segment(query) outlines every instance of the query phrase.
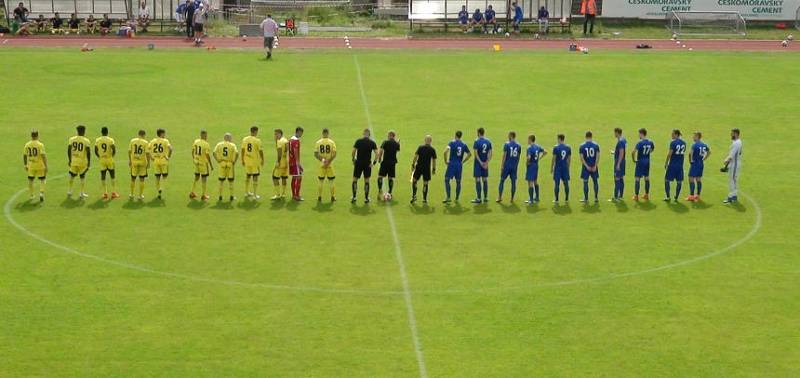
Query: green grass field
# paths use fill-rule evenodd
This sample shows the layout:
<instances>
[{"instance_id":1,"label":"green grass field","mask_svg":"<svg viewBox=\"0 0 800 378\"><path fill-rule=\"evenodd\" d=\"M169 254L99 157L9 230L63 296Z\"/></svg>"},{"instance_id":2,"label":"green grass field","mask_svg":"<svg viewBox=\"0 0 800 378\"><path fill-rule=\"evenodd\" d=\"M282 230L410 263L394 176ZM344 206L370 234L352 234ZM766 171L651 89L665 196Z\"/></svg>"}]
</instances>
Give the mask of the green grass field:
<instances>
[{"instance_id":1,"label":"green grass field","mask_svg":"<svg viewBox=\"0 0 800 378\"><path fill-rule=\"evenodd\" d=\"M799 265L795 189L800 183L792 143L799 116L800 55L779 53L595 52L586 56L561 52L367 51L279 51L274 62L261 61L258 52L102 50L83 54L74 49L2 49L4 101L0 113L0 198L5 205L0 235L0 376L497 376L796 376L800 374ZM622 127L631 142L638 127L647 127L656 144L652 202L580 206L581 181L573 179L571 203L552 207L552 185L544 169L541 176L542 205L523 207L524 188L515 204L473 206L474 184L465 177L462 205L443 206L442 164L431 184L431 206L409 206L408 172L413 150L429 132L439 152L458 128L470 142L481 125L499 149L508 130L535 134L548 149L561 131L575 150L589 128L604 151L612 149L614 126ZM317 204L314 174L305 177L302 204L269 202L203 203L187 199L192 179L190 145L201 127L209 130L212 145L228 130L239 140L251 124L261 125L264 144L270 146L271 128L305 126L303 160L313 173L312 147L323 127L329 127L341 153L335 167L339 202ZM128 172L121 167L118 186L124 198L107 203L99 200L99 174L94 166L88 176L88 201L66 200L66 141L78 123L87 124L92 141L106 124L124 152L136 130L164 127L176 149L164 201L154 201L153 181L148 181L145 203L128 202ZM367 125L382 139L388 129L397 129L403 146L394 203L349 204L350 146ZM706 174L703 203L663 204L662 162L671 129L702 130L712 151ZM45 204L27 204L26 181L20 154L31 128L39 129L51 162ZM723 206L728 181L717 171L728 148L730 127L741 127L745 148L741 205ZM605 153L601 161L601 199L612 195L611 158ZM489 195L496 196L499 159L493 160ZM263 179L259 192L271 196L271 183ZM626 197L634 188L629 161ZM243 179L235 186L242 199ZM266 166L275 163L270 149Z\"/></svg>"}]
</instances>

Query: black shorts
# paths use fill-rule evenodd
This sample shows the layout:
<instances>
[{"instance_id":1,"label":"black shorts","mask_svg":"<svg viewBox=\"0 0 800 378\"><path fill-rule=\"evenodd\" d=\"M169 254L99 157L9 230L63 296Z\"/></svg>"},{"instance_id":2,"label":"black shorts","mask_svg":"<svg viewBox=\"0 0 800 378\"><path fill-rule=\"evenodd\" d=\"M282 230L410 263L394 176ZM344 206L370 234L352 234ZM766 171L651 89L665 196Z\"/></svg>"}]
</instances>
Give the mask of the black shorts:
<instances>
[{"instance_id":1,"label":"black shorts","mask_svg":"<svg viewBox=\"0 0 800 378\"><path fill-rule=\"evenodd\" d=\"M390 163L382 162L379 169L379 174L378 172L379 177L386 177L395 178L396 176L396 163Z\"/></svg>"},{"instance_id":2,"label":"black shorts","mask_svg":"<svg viewBox=\"0 0 800 378\"><path fill-rule=\"evenodd\" d=\"M274 37L264 37L264 42L263 44L264 48L272 48L274 45Z\"/></svg>"},{"instance_id":3,"label":"black shorts","mask_svg":"<svg viewBox=\"0 0 800 378\"><path fill-rule=\"evenodd\" d=\"M205 24L199 23L195 23L193 27L194 32L203 32L203 25Z\"/></svg>"},{"instance_id":4,"label":"black shorts","mask_svg":"<svg viewBox=\"0 0 800 378\"><path fill-rule=\"evenodd\" d=\"M431 171L430 167L418 167L414 170L413 174L413 178L415 181L420 179L420 177L422 177L423 181L430 181L431 179Z\"/></svg>"},{"instance_id":5,"label":"black shorts","mask_svg":"<svg viewBox=\"0 0 800 378\"><path fill-rule=\"evenodd\" d=\"M353 177L355 178L359 178L363 175L364 178L367 179L371 177L371 167L369 163L363 164L365 163L356 163L354 166Z\"/></svg>"}]
</instances>

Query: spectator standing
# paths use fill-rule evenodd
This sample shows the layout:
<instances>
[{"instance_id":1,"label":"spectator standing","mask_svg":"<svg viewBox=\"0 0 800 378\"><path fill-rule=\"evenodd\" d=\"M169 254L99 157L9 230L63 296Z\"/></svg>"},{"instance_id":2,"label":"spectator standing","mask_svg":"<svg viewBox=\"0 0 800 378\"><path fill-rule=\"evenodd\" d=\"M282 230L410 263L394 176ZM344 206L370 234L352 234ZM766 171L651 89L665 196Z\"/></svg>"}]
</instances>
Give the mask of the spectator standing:
<instances>
[{"instance_id":1,"label":"spectator standing","mask_svg":"<svg viewBox=\"0 0 800 378\"><path fill-rule=\"evenodd\" d=\"M513 29L514 34L519 34L520 32L520 26L523 20L523 11L522 7L519 6L516 1L512 3L512 6L514 10L514 16L512 25Z\"/></svg>"},{"instance_id":2,"label":"spectator standing","mask_svg":"<svg viewBox=\"0 0 800 378\"><path fill-rule=\"evenodd\" d=\"M549 25L549 12L545 6L541 6L538 11L537 16L537 21L539 28L539 32L544 34L548 33Z\"/></svg>"},{"instance_id":3,"label":"spectator standing","mask_svg":"<svg viewBox=\"0 0 800 378\"><path fill-rule=\"evenodd\" d=\"M175 13L175 17L177 25L176 24L175 31L181 32L182 30L182 26L185 22L185 16L184 16L186 9L188 1L185 3L179 3L176 8Z\"/></svg>"},{"instance_id":4,"label":"spectator standing","mask_svg":"<svg viewBox=\"0 0 800 378\"><path fill-rule=\"evenodd\" d=\"M193 37L194 33L193 25L196 8L194 4L191 0L186 0L186 4L184 14L185 25L187 37L187 41L188 40Z\"/></svg>"},{"instance_id":5,"label":"spectator standing","mask_svg":"<svg viewBox=\"0 0 800 378\"><path fill-rule=\"evenodd\" d=\"M145 1L140 2L140 7L138 11L138 17L137 19L138 25L141 29L141 32L147 32L147 28L150 22L150 10Z\"/></svg>"},{"instance_id":6,"label":"spectator standing","mask_svg":"<svg viewBox=\"0 0 800 378\"><path fill-rule=\"evenodd\" d=\"M202 5L195 11L193 16L194 20L193 24L195 41L195 45L198 46L203 43L202 39L204 30L204 24L206 19L205 16L206 8Z\"/></svg>"},{"instance_id":7,"label":"spectator standing","mask_svg":"<svg viewBox=\"0 0 800 378\"><path fill-rule=\"evenodd\" d=\"M277 23L272 19L271 14L268 14L266 18L261 22L260 27L262 29L264 36L264 46L267 60L272 59L272 51L274 44L275 37L279 29Z\"/></svg>"},{"instance_id":8,"label":"spectator standing","mask_svg":"<svg viewBox=\"0 0 800 378\"><path fill-rule=\"evenodd\" d=\"M23 2L19 2L18 7L16 7L13 11L13 16L15 21L19 24L27 23L28 22L28 18L29 10L25 7Z\"/></svg>"},{"instance_id":9,"label":"spectator standing","mask_svg":"<svg viewBox=\"0 0 800 378\"><path fill-rule=\"evenodd\" d=\"M589 33L593 33L594 21L597 13L597 9L595 0L581 0L581 7L580 12L584 15L583 34L587 34L587 24L589 24Z\"/></svg>"}]
</instances>

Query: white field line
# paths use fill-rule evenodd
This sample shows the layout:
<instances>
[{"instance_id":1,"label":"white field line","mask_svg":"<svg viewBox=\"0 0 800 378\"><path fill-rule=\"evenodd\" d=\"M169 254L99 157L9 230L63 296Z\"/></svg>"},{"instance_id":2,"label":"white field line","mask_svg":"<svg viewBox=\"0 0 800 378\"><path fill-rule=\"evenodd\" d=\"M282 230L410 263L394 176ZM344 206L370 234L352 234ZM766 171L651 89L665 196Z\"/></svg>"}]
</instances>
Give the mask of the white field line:
<instances>
[{"instance_id":1,"label":"white field line","mask_svg":"<svg viewBox=\"0 0 800 378\"><path fill-rule=\"evenodd\" d=\"M333 294L346 294L370 296L394 296L405 295L401 290L387 291L364 289L345 289L244 282L232 280L224 280L178 273L161 271L142 266L90 254L55 242L35 233L15 220L12 215L11 206L27 189L21 189L9 198L4 205L4 213L6 220L23 234L63 252L123 268L166 277L182 279L200 282L250 288L305 292L315 292ZM762 225L762 211L755 199L740 191L741 196L748 200L752 204L755 211L755 220L749 232L729 245L714 250L704 255L668 264L637 271L617 273L601 277L538 283L525 285L475 289L448 289L414 290L413 293L429 295L467 295L485 293L495 293L517 291L538 288L564 286L584 284L598 284L625 277L638 276L685 266L725 254L739 247L750 240L759 232ZM54 176L51 180L64 177Z\"/></svg>"},{"instance_id":2,"label":"white field line","mask_svg":"<svg viewBox=\"0 0 800 378\"><path fill-rule=\"evenodd\" d=\"M390 206L385 206L386 212L394 243L395 255L399 268L399 272L402 284L404 301L406 306L408 321L419 370L420 378L428 378L427 369L418 330L416 318L413 306L412 297L403 255L393 213ZM354 54L353 57L357 75L357 80L368 128L374 135L367 98L363 83L361 68L357 55Z\"/></svg>"}]
</instances>

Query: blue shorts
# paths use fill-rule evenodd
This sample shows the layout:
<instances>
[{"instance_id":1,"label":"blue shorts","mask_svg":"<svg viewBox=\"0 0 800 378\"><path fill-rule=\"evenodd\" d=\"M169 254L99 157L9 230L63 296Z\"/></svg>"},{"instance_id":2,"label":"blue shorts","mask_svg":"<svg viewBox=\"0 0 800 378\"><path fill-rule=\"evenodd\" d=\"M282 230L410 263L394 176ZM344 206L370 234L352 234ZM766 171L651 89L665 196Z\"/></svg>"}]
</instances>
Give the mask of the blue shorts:
<instances>
[{"instance_id":1,"label":"blue shorts","mask_svg":"<svg viewBox=\"0 0 800 378\"><path fill-rule=\"evenodd\" d=\"M626 172L626 166L624 162L624 160L622 164L620 164L620 169L618 170L614 169L614 177L617 178L624 177ZM614 164L614 166L616 169L616 164Z\"/></svg>"},{"instance_id":2,"label":"blue shorts","mask_svg":"<svg viewBox=\"0 0 800 378\"><path fill-rule=\"evenodd\" d=\"M553 177L554 181L569 181L570 179L569 170L565 167L561 168L555 168L553 172Z\"/></svg>"},{"instance_id":3,"label":"blue shorts","mask_svg":"<svg viewBox=\"0 0 800 378\"><path fill-rule=\"evenodd\" d=\"M484 177L489 177L489 173L488 169L484 169L479 163L475 162L474 164L473 175L475 177L481 177L486 178Z\"/></svg>"},{"instance_id":4,"label":"blue shorts","mask_svg":"<svg viewBox=\"0 0 800 378\"><path fill-rule=\"evenodd\" d=\"M459 24L464 25L466 25L468 23L468 19L466 18L463 18L459 19Z\"/></svg>"},{"instance_id":5,"label":"blue shorts","mask_svg":"<svg viewBox=\"0 0 800 378\"><path fill-rule=\"evenodd\" d=\"M513 181L517 181L517 171L516 167L504 167L501 174L501 180L506 180L504 179L509 178Z\"/></svg>"},{"instance_id":6,"label":"blue shorts","mask_svg":"<svg viewBox=\"0 0 800 378\"><path fill-rule=\"evenodd\" d=\"M599 178L599 169L594 171L595 172L590 172L584 167L582 167L581 175L581 179L586 180L587 180L591 177L595 180Z\"/></svg>"},{"instance_id":7,"label":"blue shorts","mask_svg":"<svg viewBox=\"0 0 800 378\"><path fill-rule=\"evenodd\" d=\"M529 181L534 181L538 180L538 164L534 165L531 165L527 167L526 172L526 180Z\"/></svg>"},{"instance_id":8,"label":"blue shorts","mask_svg":"<svg viewBox=\"0 0 800 378\"><path fill-rule=\"evenodd\" d=\"M455 178L455 179L460 181L462 178L462 170L463 166L460 164L449 164L447 167L445 175L445 180L449 180Z\"/></svg>"},{"instance_id":9,"label":"blue shorts","mask_svg":"<svg viewBox=\"0 0 800 378\"><path fill-rule=\"evenodd\" d=\"M690 177L701 177L703 176L704 166L703 164L691 164L690 167L688 175Z\"/></svg>"},{"instance_id":10,"label":"blue shorts","mask_svg":"<svg viewBox=\"0 0 800 378\"><path fill-rule=\"evenodd\" d=\"M684 177L684 171L682 166L678 166L674 167L669 165L666 171L665 178L666 181L672 181L674 180L679 181L683 181Z\"/></svg>"},{"instance_id":11,"label":"blue shorts","mask_svg":"<svg viewBox=\"0 0 800 378\"><path fill-rule=\"evenodd\" d=\"M636 163L635 172L635 177L649 177L650 175L650 162L648 161L640 161Z\"/></svg>"}]
</instances>

